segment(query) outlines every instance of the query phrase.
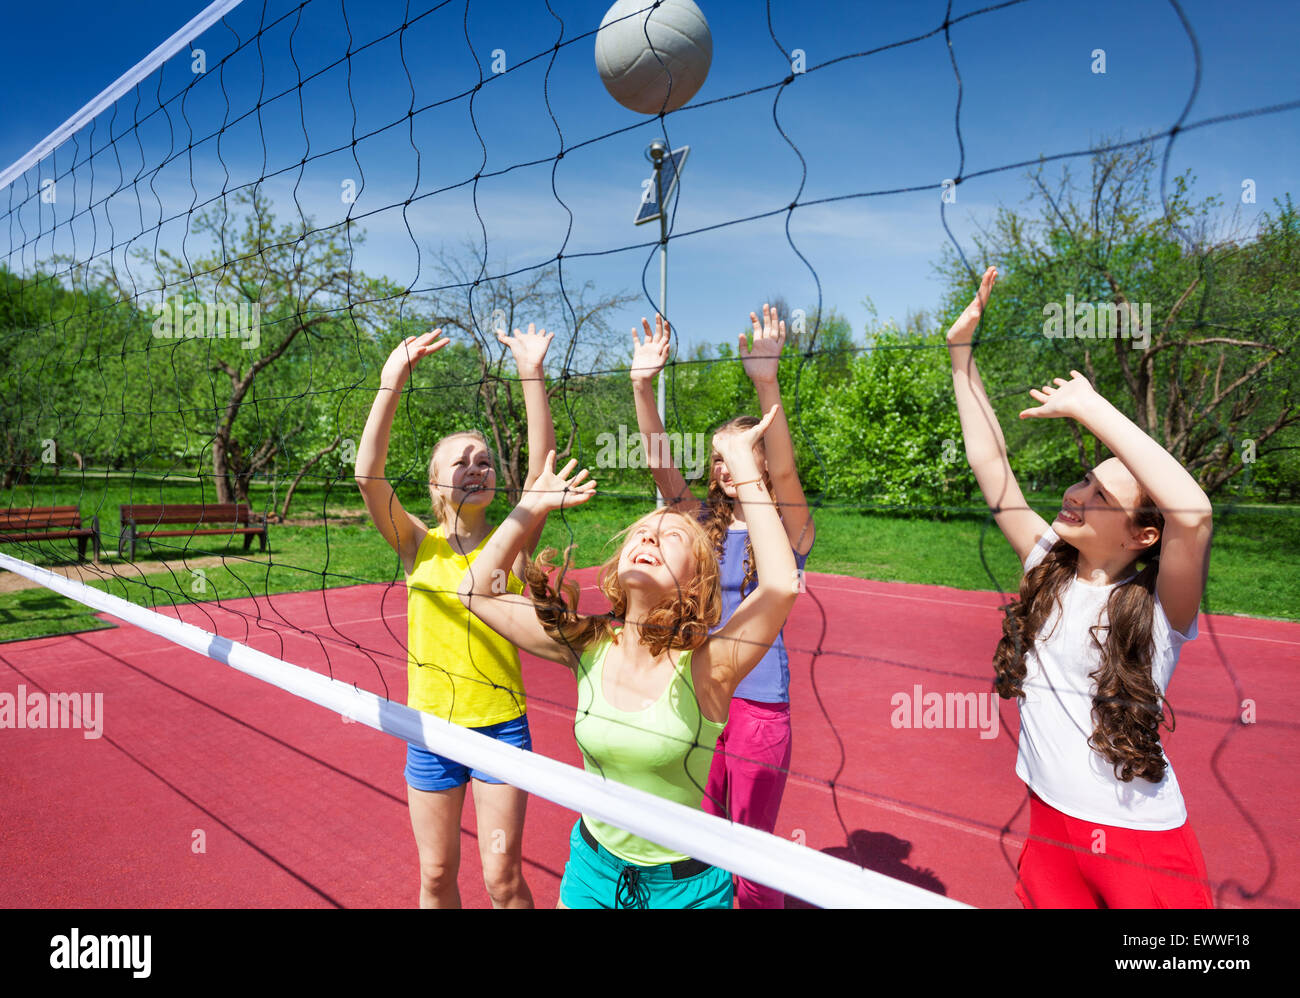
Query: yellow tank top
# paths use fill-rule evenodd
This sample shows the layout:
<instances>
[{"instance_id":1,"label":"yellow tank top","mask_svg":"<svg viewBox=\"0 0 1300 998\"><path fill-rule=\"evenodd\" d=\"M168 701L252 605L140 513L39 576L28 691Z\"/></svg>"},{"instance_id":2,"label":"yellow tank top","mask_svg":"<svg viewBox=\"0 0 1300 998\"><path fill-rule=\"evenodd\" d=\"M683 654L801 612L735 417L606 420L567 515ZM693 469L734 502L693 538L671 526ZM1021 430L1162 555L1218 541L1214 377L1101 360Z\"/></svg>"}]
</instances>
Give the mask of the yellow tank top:
<instances>
[{"instance_id":1,"label":"yellow tank top","mask_svg":"<svg viewBox=\"0 0 1300 998\"><path fill-rule=\"evenodd\" d=\"M527 711L518 649L475 616L459 601L458 590L467 570L483 549L486 540L465 557L455 552L448 543L441 525L428 531L417 552L414 569L407 577L408 601L408 705L466 727L484 727L516 719ZM510 572L506 586L511 593L522 593L523 583Z\"/></svg>"}]
</instances>

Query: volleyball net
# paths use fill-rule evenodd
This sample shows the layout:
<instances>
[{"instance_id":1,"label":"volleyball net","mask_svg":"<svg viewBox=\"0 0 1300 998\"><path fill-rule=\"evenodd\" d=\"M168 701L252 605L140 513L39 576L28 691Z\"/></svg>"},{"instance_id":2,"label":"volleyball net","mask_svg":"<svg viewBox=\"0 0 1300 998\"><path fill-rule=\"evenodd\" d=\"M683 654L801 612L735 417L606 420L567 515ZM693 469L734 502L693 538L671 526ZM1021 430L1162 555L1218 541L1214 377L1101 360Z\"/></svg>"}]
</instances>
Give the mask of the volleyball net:
<instances>
[{"instance_id":1,"label":"volleyball net","mask_svg":"<svg viewBox=\"0 0 1300 998\"><path fill-rule=\"evenodd\" d=\"M54 591L369 725L707 862L823 906L924 906L955 902L860 867L483 738L392 702L376 649L334 627L322 636L281 609L273 596L375 582L398 594L375 599L390 611L403 586L392 554L357 554L374 540L352 478L353 459L385 356L403 338L440 325L457 343L417 368L400 406L389 451L389 479L408 510L426 511L429 450L447 432L481 428L500 462L499 517L521 485L527 439L518 379L495 333L533 322L556 331L546 385L560 447L601 479L601 501L618 500L606 537L654 504L627 389L626 339L615 330L632 308L665 312L680 340L700 332L652 293L656 237L615 238L603 218L624 204L602 181L602 150L659 137L671 150L694 135L688 117L733 109L801 164L784 201L685 228L670 207L666 240L673 250L780 229L781 266L798 267L806 307L794 313L780 376L804 481L816 510L976 516L988 589L1014 588L1015 566L993 567L983 550L989 519L962 461L955 409L914 399L949 397L942 328L887 330L860 345L825 301L802 218L926 192L934 198L952 273L968 275L948 305L974 294L978 261L953 231L954 190L1074 159L1158 175L1165 243L1187 259L1177 277L1226 287L1244 265L1194 239L1168 156L1178 137L1254 117L1293 115L1300 100L1193 118L1200 68L1199 41L1177 2L1171 5L1194 54L1195 83L1180 116L1156 134L969 169L963 140L960 35L1014 16L1032 0L1016 0L944 15L924 30L862 49L822 36L817 60L780 34L783 8L767 4L770 62L743 88L631 123L599 89L589 58L596 27L545 2L520 9L508 26L491 4L273 3L218 0L1 175L6 249L0 262L0 397L4 397L0 565ZM957 93L953 126L959 157L923 181L810 196L806 155L793 138L793 94L850 69L928 43L945 45ZM1293 358L1276 330L1300 312L1288 286L1271 312L1185 313L1177 290L1146 288L1138 260L1127 285L1111 276L1116 301L1163 300L1168 321L1110 325L1109 339L1140 330L1170 357L1171 398L1203 391L1216 328L1230 322L1255 353L1220 360L1215 405L1197 408L1190 452L1216 484L1251 485L1252 466L1223 457L1285 441L1299 415L1285 382L1269 380ZM1024 392L1022 353L1125 385L1136 376L1119 349L1084 351L1107 336L1016 332L1039 306L994 304L976 347L987 381L1009 396ZM742 363L733 352L675 349L668 366L667 428L688 478L708 451L691 443L748 403ZM253 630L313 637L315 660L291 664L240 643ZM896 415L892 430L866 444L847 429L852 401L874 394ZM1058 491L1078 476L1059 450L1031 454L1034 492ZM376 661L372 692L334 679L331 658L342 647ZM244 621L239 636L210 614L211 632L153 610L211 604ZM547 538L560 547L578 543L587 509L553 515ZM1053 281L1097 301L1110 294L1071 262ZM95 549L75 580L43 567L68 563L72 542ZM817 644L811 661L857 652ZM871 462L913 472L872 478ZM846 372L866 357L878 366L859 378ZM922 791L906 805L934 811ZM632 278L641 294L612 292Z\"/></svg>"}]
</instances>

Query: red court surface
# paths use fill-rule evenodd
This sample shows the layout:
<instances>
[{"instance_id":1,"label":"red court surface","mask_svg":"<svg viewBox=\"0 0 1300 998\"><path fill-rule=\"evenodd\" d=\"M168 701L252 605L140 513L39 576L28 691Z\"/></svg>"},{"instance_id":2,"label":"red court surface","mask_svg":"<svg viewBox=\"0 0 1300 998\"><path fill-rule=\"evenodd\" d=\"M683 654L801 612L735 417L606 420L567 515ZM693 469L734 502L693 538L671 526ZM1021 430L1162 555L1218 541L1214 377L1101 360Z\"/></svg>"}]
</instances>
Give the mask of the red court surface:
<instances>
[{"instance_id":1,"label":"red court surface","mask_svg":"<svg viewBox=\"0 0 1300 998\"><path fill-rule=\"evenodd\" d=\"M0 729L0 907L401 907L415 904L419 879L402 774L405 744L130 626L0 645L0 692L103 692L103 737L87 740L79 730ZM1000 633L997 595L812 574L785 631L791 652L794 755L777 834L980 907L1014 907L1014 862L1027 827L1026 793L1014 773L1017 710L1002 700L995 738L975 724L940 729L893 726L895 695L988 691L991 654ZM1202 615L1200 638L1185 648L1170 691L1178 729L1166 739L1221 907L1300 907L1298 735L1300 624ZM404 589L375 585L183 607L181 618L287 660L405 701ZM572 733L574 683L563 668L524 657L535 750L580 766ZM575 814L535 796L530 800L525 837L525 873L539 906L554 906ZM466 805L460 885L465 906L486 907L472 806ZM1255 723L1241 724L1243 699L1253 703Z\"/></svg>"}]
</instances>

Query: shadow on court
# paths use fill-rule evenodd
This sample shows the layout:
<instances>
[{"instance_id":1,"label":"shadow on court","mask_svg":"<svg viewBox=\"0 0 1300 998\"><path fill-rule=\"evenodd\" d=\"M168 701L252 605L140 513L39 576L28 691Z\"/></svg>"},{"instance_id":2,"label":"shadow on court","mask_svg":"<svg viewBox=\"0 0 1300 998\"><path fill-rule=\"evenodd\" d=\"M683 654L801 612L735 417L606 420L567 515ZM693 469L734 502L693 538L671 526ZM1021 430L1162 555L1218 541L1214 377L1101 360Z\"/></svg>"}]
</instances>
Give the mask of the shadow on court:
<instances>
[{"instance_id":1,"label":"shadow on court","mask_svg":"<svg viewBox=\"0 0 1300 998\"><path fill-rule=\"evenodd\" d=\"M822 848L821 852L891 878L946 896L948 890L934 871L909 865L908 860L913 850L913 844L889 833L858 829L850 834L847 846ZM813 906L796 898L786 897L785 908L809 908Z\"/></svg>"}]
</instances>

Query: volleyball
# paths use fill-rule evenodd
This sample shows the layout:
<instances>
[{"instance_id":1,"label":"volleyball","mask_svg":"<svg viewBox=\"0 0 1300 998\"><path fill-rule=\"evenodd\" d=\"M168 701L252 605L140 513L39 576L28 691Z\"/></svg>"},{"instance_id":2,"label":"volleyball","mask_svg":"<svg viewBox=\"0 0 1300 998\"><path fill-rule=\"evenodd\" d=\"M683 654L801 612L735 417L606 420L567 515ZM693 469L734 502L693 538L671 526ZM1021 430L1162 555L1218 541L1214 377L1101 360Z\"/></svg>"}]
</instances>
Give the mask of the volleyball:
<instances>
[{"instance_id":1,"label":"volleyball","mask_svg":"<svg viewBox=\"0 0 1300 998\"><path fill-rule=\"evenodd\" d=\"M708 23L699 7L691 0L666 0L653 8L644 0L617 0L604 16L596 37L595 55L598 72L607 90L619 103L632 110L647 114L676 110L688 102L701 89L711 65L712 39Z\"/></svg>"}]
</instances>

